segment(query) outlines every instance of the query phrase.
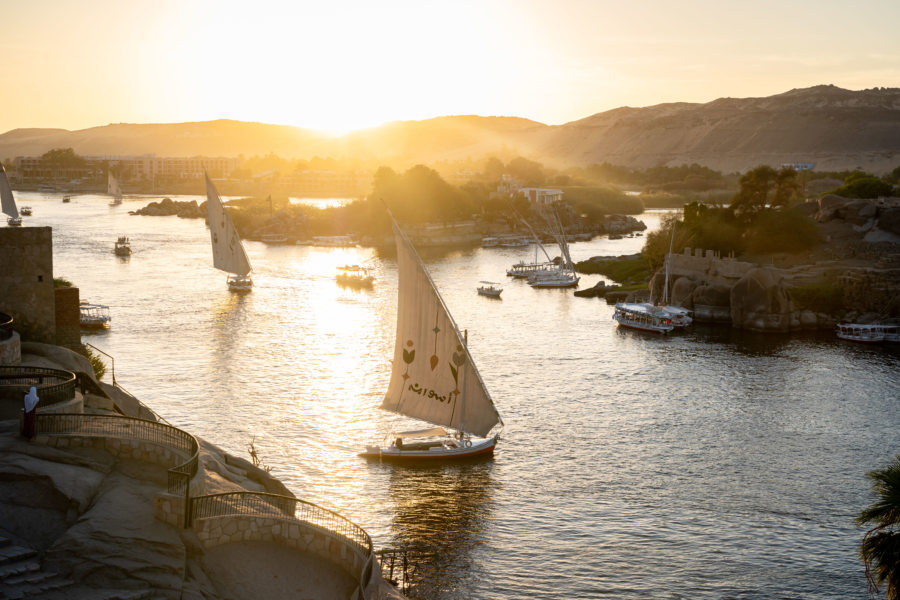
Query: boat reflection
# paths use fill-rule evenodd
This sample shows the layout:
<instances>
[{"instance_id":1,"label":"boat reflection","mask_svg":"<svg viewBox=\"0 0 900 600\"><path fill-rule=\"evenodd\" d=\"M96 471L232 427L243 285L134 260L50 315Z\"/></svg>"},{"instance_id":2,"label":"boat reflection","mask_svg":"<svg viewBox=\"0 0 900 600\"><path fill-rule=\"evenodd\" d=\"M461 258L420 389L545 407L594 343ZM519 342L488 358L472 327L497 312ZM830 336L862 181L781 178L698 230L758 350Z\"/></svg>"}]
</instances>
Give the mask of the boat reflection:
<instances>
[{"instance_id":1,"label":"boat reflection","mask_svg":"<svg viewBox=\"0 0 900 600\"><path fill-rule=\"evenodd\" d=\"M454 592L463 589L472 589L479 576L478 560L473 557L474 551L486 541L489 520L494 510L494 496L498 484L493 475L494 458L488 457L451 465L431 466L406 466L392 469L389 484L389 495L394 504L394 516L391 527L394 541L393 546L406 549L413 569L409 596L413 598L434 599L452 597Z\"/></svg>"}]
</instances>

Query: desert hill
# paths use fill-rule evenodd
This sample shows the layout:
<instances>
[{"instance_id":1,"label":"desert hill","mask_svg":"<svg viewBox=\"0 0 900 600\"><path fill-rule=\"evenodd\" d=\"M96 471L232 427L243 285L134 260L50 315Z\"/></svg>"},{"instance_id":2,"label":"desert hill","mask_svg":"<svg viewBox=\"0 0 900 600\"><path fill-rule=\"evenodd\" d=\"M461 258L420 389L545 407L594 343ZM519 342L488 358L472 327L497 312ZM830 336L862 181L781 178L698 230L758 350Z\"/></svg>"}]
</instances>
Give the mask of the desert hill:
<instances>
[{"instance_id":1,"label":"desert hill","mask_svg":"<svg viewBox=\"0 0 900 600\"><path fill-rule=\"evenodd\" d=\"M395 122L337 137L295 127L225 120L170 124L115 124L75 131L56 129L16 129L0 135L0 158L39 154L56 147L73 147L78 154L155 154L163 156L248 156L272 152L286 158L336 157L399 164L468 158L479 159L494 153L515 153L559 167L607 162L635 167L697 163L726 172L743 171L763 163L777 165L786 162L814 162L821 171L861 167L879 174L900 165L900 88L885 88L855 91L822 85L761 98L722 98L706 103L669 103L640 108L621 107L555 127L516 117L449 116L419 121Z\"/></svg>"}]
</instances>

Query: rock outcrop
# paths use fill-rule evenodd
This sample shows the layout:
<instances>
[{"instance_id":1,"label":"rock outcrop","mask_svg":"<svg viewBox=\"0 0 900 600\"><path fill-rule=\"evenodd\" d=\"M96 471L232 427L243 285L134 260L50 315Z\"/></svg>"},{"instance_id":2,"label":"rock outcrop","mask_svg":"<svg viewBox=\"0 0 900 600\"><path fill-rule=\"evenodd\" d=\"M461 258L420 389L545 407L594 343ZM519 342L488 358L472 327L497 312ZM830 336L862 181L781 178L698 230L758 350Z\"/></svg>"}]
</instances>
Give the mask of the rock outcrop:
<instances>
[{"instance_id":1,"label":"rock outcrop","mask_svg":"<svg viewBox=\"0 0 900 600\"><path fill-rule=\"evenodd\" d=\"M769 268L757 268L752 270L730 289L730 304L732 325L736 328L762 332L788 332L793 329L799 329L799 321L794 325L794 307L782 279Z\"/></svg>"},{"instance_id":2,"label":"rock outcrop","mask_svg":"<svg viewBox=\"0 0 900 600\"><path fill-rule=\"evenodd\" d=\"M181 218L205 218L207 213L206 208L206 202L198 205L197 200L185 201L174 201L169 198L165 198L158 202L152 202L143 208L130 212L130 214L148 216L170 216L175 215Z\"/></svg>"}]
</instances>

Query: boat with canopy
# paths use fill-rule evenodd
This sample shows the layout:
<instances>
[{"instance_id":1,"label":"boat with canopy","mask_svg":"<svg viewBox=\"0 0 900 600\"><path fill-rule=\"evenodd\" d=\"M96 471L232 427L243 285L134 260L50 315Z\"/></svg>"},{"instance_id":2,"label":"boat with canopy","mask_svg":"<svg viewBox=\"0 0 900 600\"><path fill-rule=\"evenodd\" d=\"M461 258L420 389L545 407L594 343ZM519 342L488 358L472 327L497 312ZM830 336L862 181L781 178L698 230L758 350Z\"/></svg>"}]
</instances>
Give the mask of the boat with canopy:
<instances>
[{"instance_id":1,"label":"boat with canopy","mask_svg":"<svg viewBox=\"0 0 900 600\"><path fill-rule=\"evenodd\" d=\"M399 275L397 324L391 380L380 408L432 424L429 428L389 433L382 445L370 445L359 455L367 458L399 462L452 460L491 455L494 451L503 423L468 350L466 338L458 329L446 305L411 242L394 221L393 226L398 256L397 260Z\"/></svg>"},{"instance_id":2,"label":"boat with canopy","mask_svg":"<svg viewBox=\"0 0 900 600\"><path fill-rule=\"evenodd\" d=\"M252 269L249 260L237 231L226 211L213 184L207 174L206 178L208 222L210 232L214 263L214 267L229 274L227 284L230 290L240 292L252 290L253 283L250 274Z\"/></svg>"}]
</instances>

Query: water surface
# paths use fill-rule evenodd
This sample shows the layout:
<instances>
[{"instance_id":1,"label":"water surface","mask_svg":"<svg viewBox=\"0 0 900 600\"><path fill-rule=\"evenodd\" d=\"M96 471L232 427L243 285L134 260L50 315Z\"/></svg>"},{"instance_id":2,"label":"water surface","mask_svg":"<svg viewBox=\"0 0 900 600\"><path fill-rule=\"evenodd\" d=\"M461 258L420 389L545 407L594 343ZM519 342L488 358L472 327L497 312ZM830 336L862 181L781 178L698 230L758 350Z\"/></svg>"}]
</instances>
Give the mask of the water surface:
<instances>
[{"instance_id":1,"label":"water surface","mask_svg":"<svg viewBox=\"0 0 900 600\"><path fill-rule=\"evenodd\" d=\"M900 447L900 351L840 343L829 332L792 336L742 334L727 328L700 327L681 335L665 337L617 329L605 301L573 297L570 290L532 290L524 282L504 279L505 267L530 256L529 249L479 249L422 253L457 323L468 331L471 352L506 424L495 458L463 465L411 469L364 462L355 453L403 421L376 408L388 384L396 305L396 271L393 259L366 248L338 249L246 243L257 285L252 293L238 296L225 289L225 275L212 268L208 233L202 220L127 215L155 198L132 198L112 209L104 196L75 196L70 204L34 193L16 193L18 201L36 209L26 224L53 226L54 272L78 284L82 299L112 305L112 328L83 338L114 356L118 382L170 421L245 458L252 439L263 462L299 497L338 511L368 529L378 547L406 544L426 552L416 597L432 599L591 598L866 598L865 572L855 553L861 534L851 520L871 500L864 472L883 466ZM378 280L370 292L340 288L333 282L336 265L369 262ZM636 252L644 238L574 243L573 258ZM475 290L480 280L506 281L502 301L479 297ZM116 236L129 235L135 253L127 260L113 255ZM660 219L657 213L641 216L653 229ZM582 288L598 279L585 276Z\"/></svg>"}]
</instances>

